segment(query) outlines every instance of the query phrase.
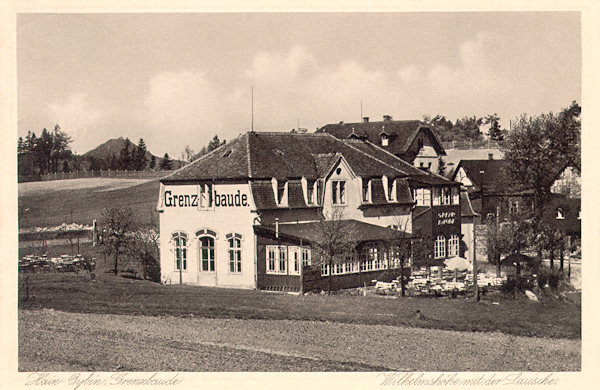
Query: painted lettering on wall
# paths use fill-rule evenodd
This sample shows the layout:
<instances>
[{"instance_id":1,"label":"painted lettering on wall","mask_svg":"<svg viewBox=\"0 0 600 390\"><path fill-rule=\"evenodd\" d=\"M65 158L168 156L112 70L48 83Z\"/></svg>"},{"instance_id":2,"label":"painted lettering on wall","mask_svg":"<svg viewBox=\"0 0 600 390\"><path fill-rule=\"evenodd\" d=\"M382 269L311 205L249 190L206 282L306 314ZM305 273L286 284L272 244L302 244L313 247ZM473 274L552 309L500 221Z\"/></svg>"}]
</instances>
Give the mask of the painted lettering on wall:
<instances>
[{"instance_id":1,"label":"painted lettering on wall","mask_svg":"<svg viewBox=\"0 0 600 390\"><path fill-rule=\"evenodd\" d=\"M232 194L220 194L215 190L213 192L213 196L212 200L215 207L245 207L249 206L247 194L241 194L240 190ZM165 207L198 207L199 197L197 194L175 194L170 190L166 190L164 193L164 203Z\"/></svg>"},{"instance_id":2,"label":"painted lettering on wall","mask_svg":"<svg viewBox=\"0 0 600 390\"><path fill-rule=\"evenodd\" d=\"M453 224L455 223L455 219L456 213L453 211L449 212L442 212L438 213L438 226L442 225Z\"/></svg>"}]
</instances>

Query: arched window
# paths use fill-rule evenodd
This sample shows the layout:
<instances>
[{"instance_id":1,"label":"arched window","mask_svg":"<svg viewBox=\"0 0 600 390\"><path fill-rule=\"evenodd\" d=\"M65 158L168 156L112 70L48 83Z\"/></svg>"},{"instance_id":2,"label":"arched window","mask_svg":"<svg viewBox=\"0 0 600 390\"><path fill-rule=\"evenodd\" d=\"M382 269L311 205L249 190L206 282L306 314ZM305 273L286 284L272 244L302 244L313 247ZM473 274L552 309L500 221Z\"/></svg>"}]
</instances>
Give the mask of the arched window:
<instances>
[{"instance_id":1,"label":"arched window","mask_svg":"<svg viewBox=\"0 0 600 390\"><path fill-rule=\"evenodd\" d=\"M564 216L564 209L560 207L556 209L557 213L556 219L562 219L566 218Z\"/></svg>"},{"instance_id":2,"label":"arched window","mask_svg":"<svg viewBox=\"0 0 600 390\"><path fill-rule=\"evenodd\" d=\"M229 257L229 273L241 273L241 235L237 234L227 234L228 247Z\"/></svg>"},{"instance_id":3,"label":"arched window","mask_svg":"<svg viewBox=\"0 0 600 390\"><path fill-rule=\"evenodd\" d=\"M199 238L201 271L206 272L215 272L215 249L214 238L210 236L201 236Z\"/></svg>"},{"instance_id":4,"label":"arched window","mask_svg":"<svg viewBox=\"0 0 600 390\"><path fill-rule=\"evenodd\" d=\"M177 271L182 270L187 270L187 234L181 232L177 232L172 235L173 242L174 246L175 264L175 268Z\"/></svg>"},{"instance_id":5,"label":"arched window","mask_svg":"<svg viewBox=\"0 0 600 390\"><path fill-rule=\"evenodd\" d=\"M434 257L437 258L442 258L446 257L446 240L444 236L440 235L441 236L437 236L434 246Z\"/></svg>"}]
</instances>

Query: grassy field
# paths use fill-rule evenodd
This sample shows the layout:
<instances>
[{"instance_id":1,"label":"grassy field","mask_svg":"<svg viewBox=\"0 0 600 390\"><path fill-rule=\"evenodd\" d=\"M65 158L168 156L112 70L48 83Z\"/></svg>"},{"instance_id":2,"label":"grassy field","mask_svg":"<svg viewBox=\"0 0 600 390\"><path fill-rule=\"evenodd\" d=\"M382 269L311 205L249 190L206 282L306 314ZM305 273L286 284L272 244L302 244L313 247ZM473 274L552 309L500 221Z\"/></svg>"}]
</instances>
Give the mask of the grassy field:
<instances>
[{"instance_id":1,"label":"grassy field","mask_svg":"<svg viewBox=\"0 0 600 390\"><path fill-rule=\"evenodd\" d=\"M80 313L219 318L324 321L347 323L416 327L473 332L501 332L514 335L524 336L581 339L581 308L577 299L548 300L533 302L526 299L504 299L500 296L487 296L480 304L473 300L424 298L420 297L391 299L378 296L320 295L307 295L303 296L257 291L202 287L185 285L162 285L146 281L131 279L100 272L94 281L84 274L38 274L20 275L20 286L28 278L29 300L20 303L21 309L39 309L43 308Z\"/></svg>"},{"instance_id":2,"label":"grassy field","mask_svg":"<svg viewBox=\"0 0 600 390\"><path fill-rule=\"evenodd\" d=\"M138 315L90 314L70 313L47 310L24 310L19 312L19 370L24 371L226 371L497 371L576 371L581 369L581 340L531 338L494 333L460 332L379 325L357 324L318 321L204 318L156 317Z\"/></svg>"},{"instance_id":3,"label":"grassy field","mask_svg":"<svg viewBox=\"0 0 600 390\"><path fill-rule=\"evenodd\" d=\"M141 184L134 180L126 179L74 179L67 180L19 184L19 208L21 215L19 223L20 228L40 226L52 226L59 225L65 222L70 223L91 224L93 218L99 219L103 209L117 205L132 208L138 221L144 224L157 222L157 215L155 211L159 190L159 180L146 181L141 179Z\"/></svg>"}]
</instances>

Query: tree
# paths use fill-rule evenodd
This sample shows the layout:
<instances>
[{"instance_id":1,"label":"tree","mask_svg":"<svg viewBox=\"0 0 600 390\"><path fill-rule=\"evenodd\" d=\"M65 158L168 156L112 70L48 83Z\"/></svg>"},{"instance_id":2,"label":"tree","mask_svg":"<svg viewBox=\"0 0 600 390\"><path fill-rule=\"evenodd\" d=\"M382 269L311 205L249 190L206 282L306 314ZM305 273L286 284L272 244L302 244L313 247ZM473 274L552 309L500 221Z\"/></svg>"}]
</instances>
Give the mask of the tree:
<instances>
[{"instance_id":1,"label":"tree","mask_svg":"<svg viewBox=\"0 0 600 390\"><path fill-rule=\"evenodd\" d=\"M561 112L558 116L551 113L533 117L522 116L518 119L506 138L506 143L504 152L507 163L507 172L512 182L519 183L524 189L533 189L535 206L534 210L535 226L539 223L543 206L547 202L550 195L550 188L558 170L570 164L574 164L580 167L581 133L581 127L579 117L581 109L576 102L572 102L571 106Z\"/></svg>"},{"instance_id":2,"label":"tree","mask_svg":"<svg viewBox=\"0 0 600 390\"><path fill-rule=\"evenodd\" d=\"M505 138L506 130L501 129L499 122L499 118L495 112L494 114L486 116L483 123L490 126L488 130L488 135L492 140L501 141Z\"/></svg>"},{"instance_id":3,"label":"tree","mask_svg":"<svg viewBox=\"0 0 600 390\"><path fill-rule=\"evenodd\" d=\"M407 279L405 274L405 270L409 264L411 256L412 245L411 242L411 235L408 231L408 221L403 222L399 220L397 220L398 229L394 229L395 235L391 250L389 253L389 260L392 260L392 257L396 257L398 261L400 270L400 274L401 296L404 297L406 293L406 289Z\"/></svg>"},{"instance_id":4,"label":"tree","mask_svg":"<svg viewBox=\"0 0 600 390\"><path fill-rule=\"evenodd\" d=\"M119 257L128 251L132 242L132 234L136 229L136 223L132 209L115 206L115 207L103 209L100 221L106 231L103 233L102 244L106 253L113 256L114 260L114 266L113 271L116 275L118 272Z\"/></svg>"},{"instance_id":5,"label":"tree","mask_svg":"<svg viewBox=\"0 0 600 390\"><path fill-rule=\"evenodd\" d=\"M156 166L156 158L153 154L150 161L149 169L150 167L151 171L152 169L153 171Z\"/></svg>"},{"instance_id":6,"label":"tree","mask_svg":"<svg viewBox=\"0 0 600 390\"><path fill-rule=\"evenodd\" d=\"M133 159L132 158L131 141L127 137L123 146L120 152L119 157L119 161L120 169L125 170L130 170L132 167L132 163Z\"/></svg>"},{"instance_id":7,"label":"tree","mask_svg":"<svg viewBox=\"0 0 600 390\"><path fill-rule=\"evenodd\" d=\"M458 138L458 140L465 141L480 141L483 137L479 127L483 124L483 119L474 116L472 117L464 117L460 119L457 119L452 129L454 133Z\"/></svg>"},{"instance_id":8,"label":"tree","mask_svg":"<svg viewBox=\"0 0 600 390\"><path fill-rule=\"evenodd\" d=\"M438 160L438 172L436 172L440 175L445 176L446 172L446 164L442 157L439 157Z\"/></svg>"},{"instance_id":9,"label":"tree","mask_svg":"<svg viewBox=\"0 0 600 390\"><path fill-rule=\"evenodd\" d=\"M219 147L220 146L225 144L226 142L224 139L222 142L216 134L211 141L209 143L207 149L207 153Z\"/></svg>"},{"instance_id":10,"label":"tree","mask_svg":"<svg viewBox=\"0 0 600 390\"><path fill-rule=\"evenodd\" d=\"M71 138L62 130L58 124L56 124L53 131L52 136L52 142L50 150L50 158L52 165L52 171L57 173L58 169L58 165L61 160L69 159L72 155L69 144L71 143Z\"/></svg>"},{"instance_id":11,"label":"tree","mask_svg":"<svg viewBox=\"0 0 600 390\"><path fill-rule=\"evenodd\" d=\"M172 162L168 154L169 153L165 153L161 162L160 167L163 170L171 170L172 168Z\"/></svg>"},{"instance_id":12,"label":"tree","mask_svg":"<svg viewBox=\"0 0 600 390\"><path fill-rule=\"evenodd\" d=\"M190 162L192 162L194 158L195 154L195 152L191 149L189 145L186 145L184 151L184 155L185 161Z\"/></svg>"},{"instance_id":13,"label":"tree","mask_svg":"<svg viewBox=\"0 0 600 390\"><path fill-rule=\"evenodd\" d=\"M142 269L144 280L150 280L156 282L160 282L159 240L159 234L157 229L154 226L149 229L136 231L132 236L132 241L129 247L129 255L139 263Z\"/></svg>"},{"instance_id":14,"label":"tree","mask_svg":"<svg viewBox=\"0 0 600 390\"><path fill-rule=\"evenodd\" d=\"M488 219L487 226L487 244L488 256L491 256L493 262L497 267L497 276L501 275L501 264L500 259L501 255L519 254L525 249L529 247L532 240L532 230L531 221L526 219L524 215L519 215L513 214L509 219L500 223L496 221Z\"/></svg>"},{"instance_id":15,"label":"tree","mask_svg":"<svg viewBox=\"0 0 600 390\"><path fill-rule=\"evenodd\" d=\"M146 158L147 149L143 138L140 138L137 146L134 150L133 155L133 166L135 170L144 170L146 166L147 162L147 156Z\"/></svg>"},{"instance_id":16,"label":"tree","mask_svg":"<svg viewBox=\"0 0 600 390\"><path fill-rule=\"evenodd\" d=\"M346 261L348 257L353 257L357 243L351 240L354 235L351 226L351 222L343 219L343 209L336 209L328 215L323 215L317 228L319 234L320 240L314 244L313 248L318 255L319 261L321 265L326 265L329 267L328 294L330 294L332 289L332 276L334 264L340 264Z\"/></svg>"}]
</instances>

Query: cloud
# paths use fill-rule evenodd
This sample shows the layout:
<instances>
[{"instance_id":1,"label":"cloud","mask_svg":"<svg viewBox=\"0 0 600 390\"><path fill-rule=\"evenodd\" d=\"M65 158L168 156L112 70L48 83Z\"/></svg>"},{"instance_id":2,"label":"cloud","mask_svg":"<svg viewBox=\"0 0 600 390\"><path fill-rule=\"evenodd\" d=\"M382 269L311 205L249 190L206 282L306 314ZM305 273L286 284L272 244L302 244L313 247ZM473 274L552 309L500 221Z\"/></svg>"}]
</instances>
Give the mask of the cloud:
<instances>
[{"instance_id":1,"label":"cloud","mask_svg":"<svg viewBox=\"0 0 600 390\"><path fill-rule=\"evenodd\" d=\"M100 121L102 117L102 113L100 109L90 104L88 95L83 93L76 93L69 96L65 101L55 101L47 104L46 111L47 118L52 122L58 123L66 133L71 136L73 140L72 149L76 151L87 150L87 146L91 143L98 141L103 142L102 136L96 133L96 126Z\"/></svg>"},{"instance_id":2,"label":"cloud","mask_svg":"<svg viewBox=\"0 0 600 390\"><path fill-rule=\"evenodd\" d=\"M288 131L299 124L312 130L325 124L340 121L359 121L362 99L363 115L379 121L383 115L391 115L397 119L419 119L425 114L442 114L450 118L497 111L495 97L507 91L507 82L496 73L493 60L494 38L483 33L460 44L455 50L457 61L447 61L430 64L406 63L394 72L368 69L357 60L344 60L329 66L320 63L318 57L301 46L295 46L283 51L262 51L253 57L239 79L228 80L227 85L213 83L205 72L200 69L162 72L151 78L139 117L146 127L153 130L156 146L148 142L150 150L168 149L170 153L180 153L187 144L197 150L208 142L214 134L230 139L250 128L250 85L254 85L254 124L256 130Z\"/></svg>"}]
</instances>

